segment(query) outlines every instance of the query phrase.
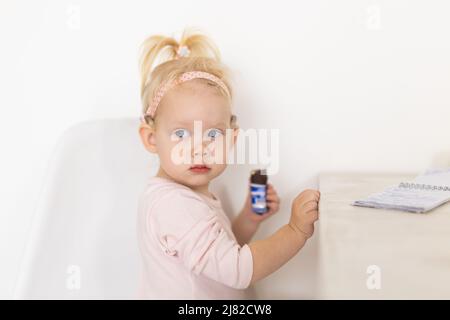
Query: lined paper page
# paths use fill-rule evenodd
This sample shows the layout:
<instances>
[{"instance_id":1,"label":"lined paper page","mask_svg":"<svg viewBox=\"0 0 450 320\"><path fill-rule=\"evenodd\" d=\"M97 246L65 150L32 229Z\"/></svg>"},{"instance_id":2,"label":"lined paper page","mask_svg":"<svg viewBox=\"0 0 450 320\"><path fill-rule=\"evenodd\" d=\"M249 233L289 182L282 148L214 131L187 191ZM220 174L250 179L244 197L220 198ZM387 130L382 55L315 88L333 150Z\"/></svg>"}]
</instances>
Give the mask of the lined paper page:
<instances>
[{"instance_id":1,"label":"lined paper page","mask_svg":"<svg viewBox=\"0 0 450 320\"><path fill-rule=\"evenodd\" d=\"M432 190L417 188L407 188L401 187L397 185L390 186L381 192L373 194L361 200L354 201L351 205L377 208L392 209L400 210L419 213L428 211L450 200L450 190ZM446 187L450 188L450 169L430 170L423 174L408 182L404 181L403 183L413 183L423 185L427 185L439 187Z\"/></svg>"},{"instance_id":2,"label":"lined paper page","mask_svg":"<svg viewBox=\"0 0 450 320\"><path fill-rule=\"evenodd\" d=\"M402 210L412 212L425 212L442 204L450 200L450 191L444 191L413 189L401 188L395 185L387 188L382 192L371 195L364 199L355 201L352 205L379 208Z\"/></svg>"}]
</instances>

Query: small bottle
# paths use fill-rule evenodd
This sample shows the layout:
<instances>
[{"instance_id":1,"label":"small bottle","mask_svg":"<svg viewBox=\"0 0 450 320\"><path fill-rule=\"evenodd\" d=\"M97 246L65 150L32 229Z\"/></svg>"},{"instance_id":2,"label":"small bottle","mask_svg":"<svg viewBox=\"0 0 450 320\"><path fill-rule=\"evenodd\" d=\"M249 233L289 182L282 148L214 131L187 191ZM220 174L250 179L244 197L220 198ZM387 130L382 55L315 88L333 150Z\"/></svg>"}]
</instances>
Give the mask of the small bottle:
<instances>
[{"instance_id":1,"label":"small bottle","mask_svg":"<svg viewBox=\"0 0 450 320\"><path fill-rule=\"evenodd\" d=\"M259 170L251 170L250 183L251 203L253 211L258 214L262 214L268 211L266 200L267 183L268 177L265 169Z\"/></svg>"}]
</instances>

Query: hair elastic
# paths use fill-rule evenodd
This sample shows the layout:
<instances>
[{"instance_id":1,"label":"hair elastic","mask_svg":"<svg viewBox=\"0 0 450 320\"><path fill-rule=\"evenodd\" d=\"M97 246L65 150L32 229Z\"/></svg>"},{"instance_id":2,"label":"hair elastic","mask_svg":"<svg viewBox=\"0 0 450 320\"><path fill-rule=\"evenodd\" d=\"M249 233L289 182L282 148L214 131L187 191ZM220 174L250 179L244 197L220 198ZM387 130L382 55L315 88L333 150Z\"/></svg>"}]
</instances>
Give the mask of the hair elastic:
<instances>
[{"instance_id":1,"label":"hair elastic","mask_svg":"<svg viewBox=\"0 0 450 320\"><path fill-rule=\"evenodd\" d=\"M181 45L183 46L179 46L179 49L178 47L175 59L177 59L181 57L185 57L189 56L191 51L190 50L187 45Z\"/></svg>"}]
</instances>

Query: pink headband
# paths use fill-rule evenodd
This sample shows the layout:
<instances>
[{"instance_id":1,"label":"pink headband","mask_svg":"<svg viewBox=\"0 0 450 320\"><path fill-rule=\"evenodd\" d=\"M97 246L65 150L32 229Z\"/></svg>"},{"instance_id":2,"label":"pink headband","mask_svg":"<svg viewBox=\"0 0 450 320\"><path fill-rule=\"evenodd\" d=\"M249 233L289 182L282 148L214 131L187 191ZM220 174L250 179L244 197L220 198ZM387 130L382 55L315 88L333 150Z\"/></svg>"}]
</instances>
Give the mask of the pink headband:
<instances>
[{"instance_id":1,"label":"pink headband","mask_svg":"<svg viewBox=\"0 0 450 320\"><path fill-rule=\"evenodd\" d=\"M230 95L229 91L227 87L224 82L214 75L206 72L200 71L189 71L191 72L186 72L179 76L179 78L168 82L160 86L156 94L153 98L145 114L141 117L141 121L145 122L145 116L149 115L153 118L155 114L157 108L165 93L173 87L186 81L193 80L191 79L201 78L210 80L216 83L229 95Z\"/></svg>"}]
</instances>

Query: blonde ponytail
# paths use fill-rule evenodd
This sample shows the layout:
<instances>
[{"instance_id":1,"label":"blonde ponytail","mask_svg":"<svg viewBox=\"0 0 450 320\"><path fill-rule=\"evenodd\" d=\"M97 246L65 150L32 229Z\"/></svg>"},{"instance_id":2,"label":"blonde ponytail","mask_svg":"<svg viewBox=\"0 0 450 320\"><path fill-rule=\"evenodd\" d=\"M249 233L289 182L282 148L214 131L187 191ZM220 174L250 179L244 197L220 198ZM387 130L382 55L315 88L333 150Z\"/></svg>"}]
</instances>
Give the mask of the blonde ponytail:
<instances>
[{"instance_id":1,"label":"blonde ponytail","mask_svg":"<svg viewBox=\"0 0 450 320\"><path fill-rule=\"evenodd\" d=\"M187 46L190 50L190 57L210 57L214 59L219 62L221 61L221 57L220 52L216 45L210 38L205 35L201 34L196 34L194 29L186 29L183 33L180 42L179 46Z\"/></svg>"},{"instance_id":2,"label":"blonde ponytail","mask_svg":"<svg viewBox=\"0 0 450 320\"><path fill-rule=\"evenodd\" d=\"M159 61L156 59L164 59L169 60L174 58L176 54L176 49L178 46L178 42L172 38L158 35L148 37L141 46L142 52L140 59L141 85L141 93L146 83L150 76L154 63Z\"/></svg>"},{"instance_id":3,"label":"blonde ponytail","mask_svg":"<svg viewBox=\"0 0 450 320\"><path fill-rule=\"evenodd\" d=\"M176 78L185 72L194 71L203 71L213 74L225 83L229 93L217 86L218 90L231 101L232 97L231 78L231 73L229 69L221 63L221 58L219 50L212 40L207 36L191 28L185 29L179 42L173 38L161 35L154 35L147 38L141 45L141 53L139 63L140 64L142 113L146 112L150 101L155 94L158 88L162 83ZM186 57L179 57L178 50L185 45L189 50L189 55Z\"/></svg>"}]
</instances>

